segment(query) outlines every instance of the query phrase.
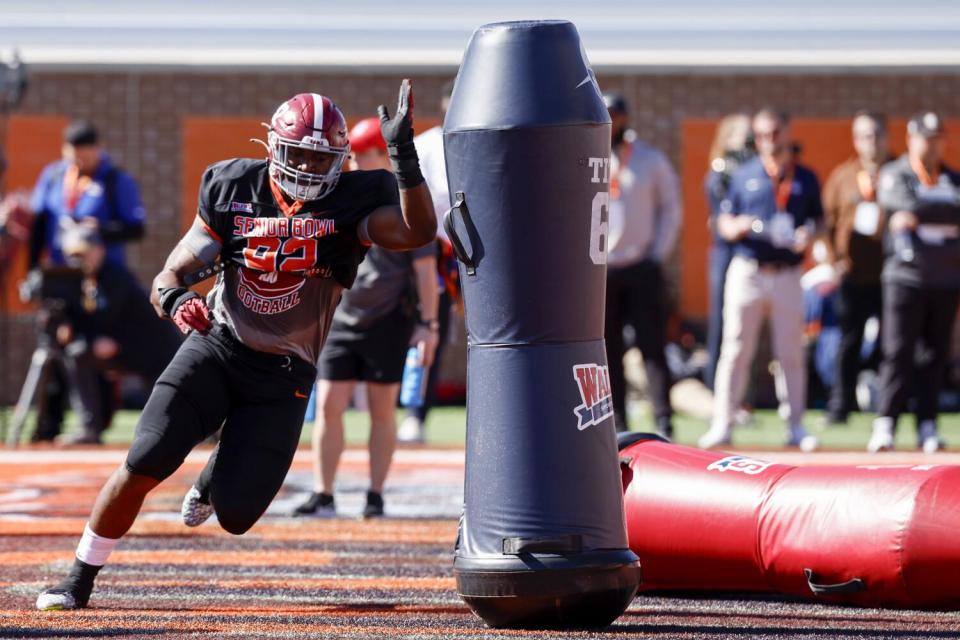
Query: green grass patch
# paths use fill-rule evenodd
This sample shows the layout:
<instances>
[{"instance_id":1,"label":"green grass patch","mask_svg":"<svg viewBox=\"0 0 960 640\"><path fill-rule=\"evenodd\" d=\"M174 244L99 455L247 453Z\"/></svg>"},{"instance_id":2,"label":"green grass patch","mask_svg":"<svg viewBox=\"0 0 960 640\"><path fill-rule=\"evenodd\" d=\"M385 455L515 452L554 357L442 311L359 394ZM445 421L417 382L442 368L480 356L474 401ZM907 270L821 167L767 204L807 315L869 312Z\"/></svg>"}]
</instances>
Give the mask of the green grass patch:
<instances>
[{"instance_id":1,"label":"green grass patch","mask_svg":"<svg viewBox=\"0 0 960 640\"><path fill-rule=\"evenodd\" d=\"M822 411L809 411L806 415L806 424L809 430L820 438L824 449L864 449L869 438L873 414L861 413L853 414L846 426L824 426ZM741 448L780 448L784 440L784 424L773 410L755 411L751 424L736 428L734 432L734 446ZM440 447L463 446L465 438L465 407L438 407L431 411L426 426L427 444ZM117 415L111 428L104 436L107 444L130 444L139 411L121 411ZM350 410L344 415L347 444L356 446L365 444L369 435L369 418L366 412ZM681 444L695 446L697 440L708 428L707 421L678 414L675 419L675 440ZM896 437L896 446L902 450L917 447L915 422L912 416L903 416ZM949 445L960 445L960 414L943 414L940 418L941 433ZM650 430L652 422L645 413L631 423L631 429L641 431ZM302 443L309 443L314 423L307 422L300 439ZM34 424L32 419L27 422L27 430L31 431ZM404 415L403 411L397 411L398 424ZM73 424L72 418L68 416L68 424Z\"/></svg>"}]
</instances>

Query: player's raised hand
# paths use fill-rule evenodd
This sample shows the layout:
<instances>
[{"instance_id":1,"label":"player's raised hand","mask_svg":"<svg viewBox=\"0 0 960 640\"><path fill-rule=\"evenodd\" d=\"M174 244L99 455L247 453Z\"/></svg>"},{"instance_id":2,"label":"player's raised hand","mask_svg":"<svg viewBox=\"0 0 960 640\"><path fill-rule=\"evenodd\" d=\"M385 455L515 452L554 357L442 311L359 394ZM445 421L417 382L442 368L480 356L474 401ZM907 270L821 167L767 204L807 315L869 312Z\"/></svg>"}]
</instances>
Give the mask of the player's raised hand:
<instances>
[{"instance_id":1,"label":"player's raised hand","mask_svg":"<svg viewBox=\"0 0 960 640\"><path fill-rule=\"evenodd\" d=\"M412 82L408 79L404 79L401 84L397 107L395 115L391 118L386 105L381 104L377 109L381 125L381 131L388 146L398 147L413 142L413 113L414 101L412 91Z\"/></svg>"}]
</instances>

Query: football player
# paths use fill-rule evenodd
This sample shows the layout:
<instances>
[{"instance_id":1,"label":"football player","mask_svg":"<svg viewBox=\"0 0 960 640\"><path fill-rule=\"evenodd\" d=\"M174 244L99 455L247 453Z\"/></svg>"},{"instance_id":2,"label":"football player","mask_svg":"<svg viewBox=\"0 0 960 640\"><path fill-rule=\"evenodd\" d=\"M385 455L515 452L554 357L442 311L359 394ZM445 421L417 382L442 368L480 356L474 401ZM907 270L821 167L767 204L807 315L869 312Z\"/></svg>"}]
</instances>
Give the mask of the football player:
<instances>
[{"instance_id":1,"label":"football player","mask_svg":"<svg viewBox=\"0 0 960 640\"><path fill-rule=\"evenodd\" d=\"M202 177L197 217L153 282L152 301L159 314L170 319L189 336L155 386L140 419L125 463L111 476L99 494L79 544L74 564L63 581L40 594L36 606L43 611L86 607L96 577L117 542L131 527L148 493L178 469L191 449L222 427L219 449L197 483L225 531L242 535L259 519L283 483L297 446L317 360L342 290L351 286L368 246L375 244L393 250L411 250L433 241L437 229L431 197L422 177L413 140L413 99L409 80L402 81L397 112L391 118L382 104L378 111L393 170L340 172L350 150L345 117L329 98L316 94L300 94L281 104L267 126L267 160L232 159L209 166ZM186 283L215 264L225 265L206 300L188 289Z\"/></svg>"}]
</instances>

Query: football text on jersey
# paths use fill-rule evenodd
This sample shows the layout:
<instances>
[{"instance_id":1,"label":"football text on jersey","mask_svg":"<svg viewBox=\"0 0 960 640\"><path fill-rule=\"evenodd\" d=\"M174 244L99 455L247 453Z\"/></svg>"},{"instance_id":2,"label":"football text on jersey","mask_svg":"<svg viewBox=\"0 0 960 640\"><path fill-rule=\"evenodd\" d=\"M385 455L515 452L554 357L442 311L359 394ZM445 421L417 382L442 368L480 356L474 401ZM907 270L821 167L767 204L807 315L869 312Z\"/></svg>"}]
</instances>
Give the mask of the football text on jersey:
<instances>
[{"instance_id":1,"label":"football text on jersey","mask_svg":"<svg viewBox=\"0 0 960 640\"><path fill-rule=\"evenodd\" d=\"M287 311L301 303L300 289L304 286L304 276L330 277L331 269L325 265L317 265L318 239L337 233L335 220L329 218L295 217L291 218L236 216L234 220L234 235L246 241L242 251L243 261L237 286L237 296L244 306L261 315L273 315Z\"/></svg>"}]
</instances>

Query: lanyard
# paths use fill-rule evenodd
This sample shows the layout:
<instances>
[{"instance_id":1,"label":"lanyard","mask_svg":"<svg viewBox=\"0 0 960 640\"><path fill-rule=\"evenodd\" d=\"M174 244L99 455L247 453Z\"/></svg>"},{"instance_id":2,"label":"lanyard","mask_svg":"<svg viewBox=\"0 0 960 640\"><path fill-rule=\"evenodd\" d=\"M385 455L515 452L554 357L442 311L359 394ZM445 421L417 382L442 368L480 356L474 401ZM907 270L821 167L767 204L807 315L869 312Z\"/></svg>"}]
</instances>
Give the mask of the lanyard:
<instances>
[{"instance_id":1,"label":"lanyard","mask_svg":"<svg viewBox=\"0 0 960 640\"><path fill-rule=\"evenodd\" d=\"M298 200L294 201L293 204L288 204L284 194L283 193L276 184L272 177L269 181L271 191L276 202L284 215L284 216L289 217L294 215L300 211L304 203Z\"/></svg>"},{"instance_id":2,"label":"lanyard","mask_svg":"<svg viewBox=\"0 0 960 640\"><path fill-rule=\"evenodd\" d=\"M778 176L779 172L775 164L764 159L763 163L765 170L770 178L774 191L777 211L782 212L786 211L786 207L791 194L794 172L794 168L792 162L788 164L783 174Z\"/></svg>"},{"instance_id":3,"label":"lanyard","mask_svg":"<svg viewBox=\"0 0 960 640\"><path fill-rule=\"evenodd\" d=\"M925 186L930 187L936 185L939 177L939 169L936 168L932 176L930 172L929 173L923 163L910 158L910 166L920 181Z\"/></svg>"},{"instance_id":4,"label":"lanyard","mask_svg":"<svg viewBox=\"0 0 960 640\"><path fill-rule=\"evenodd\" d=\"M72 216L75 214L78 201L81 195L84 193L91 183L90 177L86 176L80 176L79 169L76 165L70 165L64 173L63 191L64 203L67 210Z\"/></svg>"},{"instance_id":5,"label":"lanyard","mask_svg":"<svg viewBox=\"0 0 960 640\"><path fill-rule=\"evenodd\" d=\"M875 181L874 177L867 170L859 170L856 175L857 185L862 199L867 202L871 202L875 201L876 194Z\"/></svg>"},{"instance_id":6,"label":"lanyard","mask_svg":"<svg viewBox=\"0 0 960 640\"><path fill-rule=\"evenodd\" d=\"M617 165L611 176L609 192L611 200L617 200L621 197L621 192L619 175L623 168L627 166L632 156L633 146L632 142L624 142L621 147L616 153L617 159Z\"/></svg>"}]
</instances>

